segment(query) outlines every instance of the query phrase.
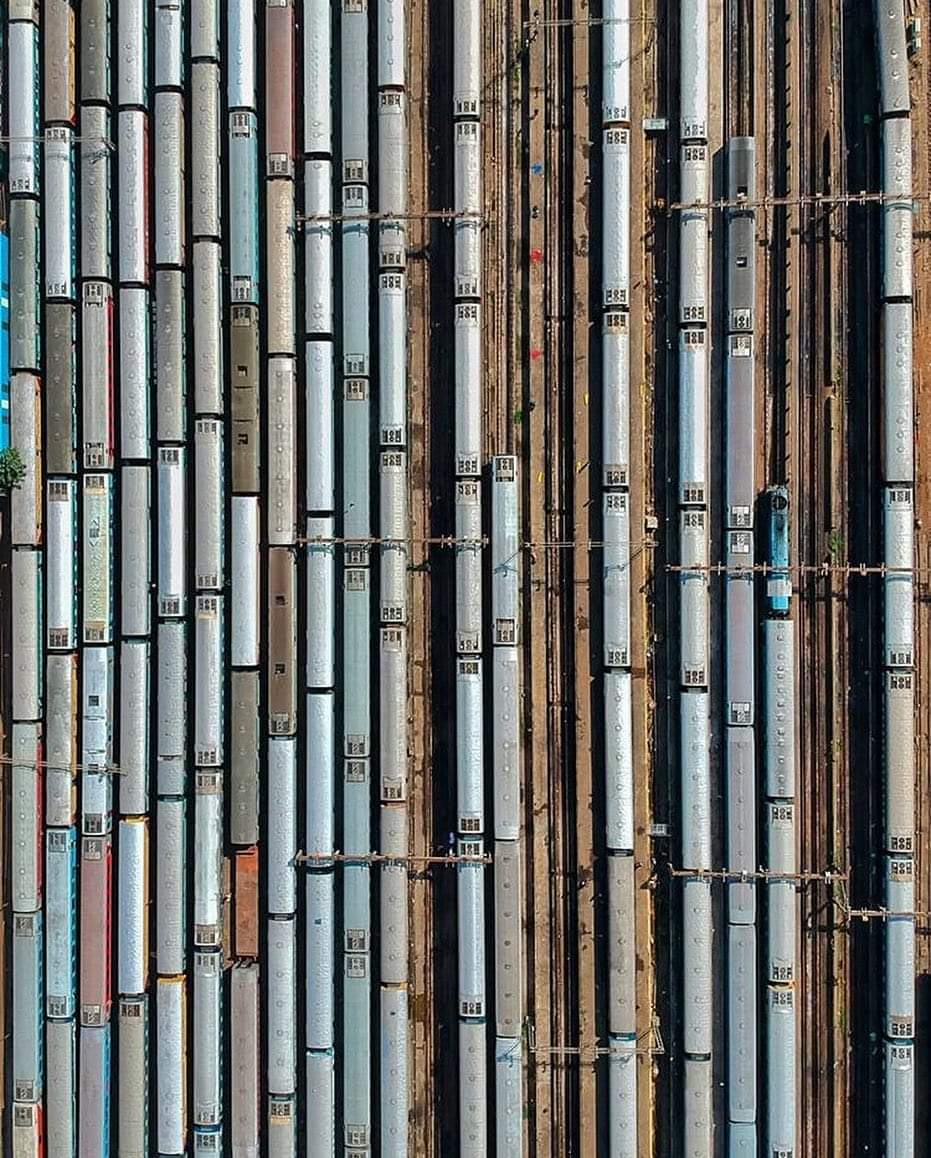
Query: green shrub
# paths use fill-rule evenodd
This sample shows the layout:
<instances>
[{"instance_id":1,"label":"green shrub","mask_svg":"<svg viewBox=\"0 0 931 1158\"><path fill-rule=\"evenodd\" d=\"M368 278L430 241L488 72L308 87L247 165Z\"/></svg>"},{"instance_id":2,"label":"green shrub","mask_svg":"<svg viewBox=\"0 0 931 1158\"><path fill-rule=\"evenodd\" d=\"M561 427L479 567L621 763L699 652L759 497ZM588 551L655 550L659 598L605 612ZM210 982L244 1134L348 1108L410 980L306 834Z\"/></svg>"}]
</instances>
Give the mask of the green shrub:
<instances>
[{"instance_id":1,"label":"green shrub","mask_svg":"<svg viewBox=\"0 0 931 1158\"><path fill-rule=\"evenodd\" d=\"M0 493L6 493L22 484L26 475L26 468L18 451L12 447L0 452Z\"/></svg>"}]
</instances>

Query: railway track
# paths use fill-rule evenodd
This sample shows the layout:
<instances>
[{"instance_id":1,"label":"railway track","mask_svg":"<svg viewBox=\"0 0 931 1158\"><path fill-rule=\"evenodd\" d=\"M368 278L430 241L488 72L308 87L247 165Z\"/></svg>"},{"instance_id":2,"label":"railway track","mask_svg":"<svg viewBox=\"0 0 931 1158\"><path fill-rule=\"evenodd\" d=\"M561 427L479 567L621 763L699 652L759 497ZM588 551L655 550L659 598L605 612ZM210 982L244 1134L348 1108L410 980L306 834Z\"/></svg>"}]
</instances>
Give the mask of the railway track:
<instances>
[{"instance_id":1,"label":"railway track","mask_svg":"<svg viewBox=\"0 0 931 1158\"><path fill-rule=\"evenodd\" d=\"M915 513L916 517L915 566L927 568L931 553L928 529L931 513L931 464L929 460L929 368L931 364L931 337L926 326L914 326L913 366L917 425L915 482ZM928 731L928 706L931 696L931 593L927 573L916 582L917 597L915 642L916 648L916 705L917 719L916 784L917 799L926 800L931 792L931 742ZM912 74L912 123L915 154L914 173L926 179L931 169L929 86L929 58L925 53L918 55ZM931 908L929 861L929 833L926 809L916 810L916 862L915 891L916 909L926 914ZM917 312L926 310L931 290L931 255L925 243L916 248L914 262L914 301ZM931 1129L931 1110L926 1099L916 1099L916 1149L919 1153L927 1147ZM929 1002L919 987L916 993L916 1038L927 1041L931 1024ZM931 969L931 938L926 931L916 937L915 972L926 975ZM915 224L915 238L928 238L929 210L923 205Z\"/></svg>"},{"instance_id":2,"label":"railway track","mask_svg":"<svg viewBox=\"0 0 931 1158\"><path fill-rule=\"evenodd\" d=\"M411 942L422 950L410 954L412 1000L411 1005L411 1144L415 1153L431 1158L437 1153L436 1102L432 1091L436 1064L436 1025L433 1010L434 935L433 878L429 871L412 875L410 888ZM430 663L431 639L431 607L430 544L414 542L411 547L411 622L410 637L411 745L410 778L411 847L414 856L428 856L435 851L431 795L433 758ZM438 227L423 218L410 221L409 289L411 336L409 346L410 414L411 530L415 538L427 539L432 526L431 495L431 441L424 435L430 424L430 294L431 288L430 265L422 256ZM430 25L428 0L409 0L409 118L412 214L425 209L431 203L428 167Z\"/></svg>"},{"instance_id":3,"label":"railway track","mask_svg":"<svg viewBox=\"0 0 931 1158\"><path fill-rule=\"evenodd\" d=\"M812 403L812 341L816 337L815 278L811 213L804 207L799 211L798 228L801 238L796 263L787 276L798 280L797 321L793 331L792 383L797 401L794 468L789 471L793 510L797 511L796 558L810 560L820 548L816 526L818 500L812 488L816 484L817 416ZM803 1080L800 1101L804 1152L827 1158L824 1136L824 1116L818 1112L827 1080L821 1075L820 1064L824 1060L819 986L821 901L811 889L802 894L800 993L801 1052ZM798 643L799 697L799 745L802 799L810 802L801 813L801 869L815 865L821 845L818 778L811 774L818 765L817 732L818 709L815 578L808 575L799 587L798 611L799 627ZM818 186L814 155L815 107L811 80L812 50L807 0L800 0L793 8L790 68L794 73L799 162L796 176L803 195Z\"/></svg>"},{"instance_id":4,"label":"railway track","mask_svg":"<svg viewBox=\"0 0 931 1158\"><path fill-rule=\"evenodd\" d=\"M566 393L565 410L572 434L572 452L566 458L566 520L578 546L565 560L566 615L563 643L572 656L572 703L567 713L567 804L570 810L569 839L568 917L576 939L576 970L573 985L577 1017L572 1029L578 1052L576 1111L580 1155L597 1153L599 1133L599 1093L608 1090L606 1069L595 1064L598 1035L598 974L595 901L597 896L595 823L597 812L589 804L597 795L593 723L593 676L592 615L598 589L591 584L598 572L590 554L581 548L580 538L590 531L596 493L591 462L598 424L590 422L594 409L587 404L592 379L590 329L593 280L591 276L591 192L594 182L588 142L593 133L591 89L597 90L598 37L591 52L592 37L583 21L588 11L587 0L571 0L571 13L578 23L564 32L567 81L565 147L571 167L563 219L571 255L571 277L566 296L565 332L570 342L564 364L564 381L573 383Z\"/></svg>"},{"instance_id":5,"label":"railway track","mask_svg":"<svg viewBox=\"0 0 931 1158\"><path fill-rule=\"evenodd\" d=\"M574 470L573 458L572 393L564 385L571 380L572 256L572 162L571 113L567 115L566 102L571 91L570 28L555 24L547 28L545 52L547 85L545 133L549 179L547 191L547 250L556 260L547 263L545 338L547 349L546 405L548 410L547 534L564 539L573 527L569 514ZM578 1047L578 942L576 937L575 842L575 783L572 763L575 691L574 591L571 585L571 554L547 551L548 618L553 632L548 647L548 697L551 739L551 805L559 819L554 837L558 843L553 876L556 937L565 948L553 1009L553 1035L558 1050ZM558 1052L553 1055L556 1094L552 1127L554 1153L562 1146L572 1156L579 1155L579 1055ZM566 0L551 0L550 18L555 21L569 11Z\"/></svg>"},{"instance_id":6,"label":"railway track","mask_svg":"<svg viewBox=\"0 0 931 1158\"><path fill-rule=\"evenodd\" d=\"M547 0L542 28L530 24L531 105L527 162L530 172L530 266L541 266L541 307L533 327L534 306L531 300L530 393L531 415L530 504L548 541L566 533L562 505L566 430L562 382L566 301L563 200L567 172L562 97L565 81L562 49L566 32L552 24L561 15L558 0ZM537 1150L542 1153L575 1152L577 1127L572 1058L561 1051L574 1043L575 1014L571 991L577 948L570 921L568 868L572 819L566 757L565 729L568 700L561 673L571 656L564 653L566 601L572 597L563 584L563 553L546 551L536 557L536 581L531 578L531 595L545 619L543 652L532 664L542 695L533 702L534 718L544 721L546 769L541 770L549 819L549 877L547 885L551 938L561 948L551 959L548 1018L548 1056L541 1059L537 1040L537 1061L549 1072L550 1120L537 1122ZM541 218L540 246L533 246L535 213Z\"/></svg>"},{"instance_id":7,"label":"railway track","mask_svg":"<svg viewBox=\"0 0 931 1158\"><path fill-rule=\"evenodd\" d=\"M658 442L654 475L657 523L662 527L675 525L678 503L678 368L676 355L679 284L678 221L661 209L678 194L677 173L679 159L676 135L667 133L657 151L652 225L656 268L660 271L654 308L658 324L655 340L657 392L651 418ZM653 565L658 578L655 591L654 629L657 642L655 678L657 691L655 808L654 819L676 833L681 826L682 814L678 767L680 755L678 698L680 640L678 576L668 571L666 564L678 560L677 548L670 535L659 536ZM661 881L670 882L657 895L657 936L653 948L657 975L665 979L658 1010L662 1022L674 1032L673 1049L659 1061L657 1076L658 1118L666 1127L658 1131L662 1158L672 1158L680 1153L684 1119L681 1091L685 1076L681 1040L683 963L676 947L680 944L682 890L665 870L679 861L679 841L675 839L659 845L655 870ZM670 124L679 117L678 53L680 24L672 7L657 12L658 90Z\"/></svg>"},{"instance_id":8,"label":"railway track","mask_svg":"<svg viewBox=\"0 0 931 1158\"><path fill-rule=\"evenodd\" d=\"M824 360L822 400L824 462L823 479L827 495L826 521L829 553L837 539L848 542L848 490L844 467L849 423L838 367L846 362L847 325L850 277L857 264L851 261L846 241L849 209L841 202L825 212L825 240L828 248L824 258L826 285L822 298L828 319L828 344ZM826 744L831 793L826 867L837 868L848 865L850 752L847 690L849 669L847 575L833 572L826 585L828 604L824 611L825 701ZM829 153L830 195L859 187L847 179L846 98L842 79L845 75L845 20L842 9L820 6L817 10L825 65L820 86L822 104L830 118ZM835 920L829 937L830 971L827 981L832 997L831 1052L835 1079L834 1096L835 1146L847 1147L848 1133L841 1107L848 1102L850 1075L845 1025L851 1005L848 932ZM824 890L826 899L835 906L839 896L836 885Z\"/></svg>"},{"instance_id":9,"label":"railway track","mask_svg":"<svg viewBox=\"0 0 931 1158\"><path fill-rule=\"evenodd\" d=\"M843 350L839 349L834 296L844 291L834 284L839 265L832 246L839 209L801 207L799 331L797 353L797 470L788 472L797 482L798 558L810 563L846 554L843 483L839 484L838 435L843 420L835 368L843 364ZM802 685L800 732L802 783L802 867L809 872L836 869L846 863L845 811L846 751L844 720L845 654L843 579L807 575L801 583L799 654ZM837 1109L846 1104L846 1038L845 945L837 930L832 892L822 884L809 884L802 893L801 1052L803 1081L801 1095L806 1151L826 1158L846 1151L845 1115ZM806 1L799 5L797 47L805 109L801 122L801 193L834 193L833 182L843 183L843 170L837 165L842 146L841 104L833 96L832 77L836 48L833 12L824 13Z\"/></svg>"},{"instance_id":10,"label":"railway track","mask_svg":"<svg viewBox=\"0 0 931 1158\"><path fill-rule=\"evenodd\" d=\"M859 516L850 522L850 553L871 562L882 557L880 425L878 364L881 273L879 266L879 213L873 206L848 210L848 374L859 388L849 391L848 481L850 502ZM876 774L883 765L882 583L877 577L851 580L849 587L850 713L849 751L858 755L849 767L851 800L849 839L851 904L868 906L883 901L883 858L875 855L884 845L884 808L883 777ZM883 995L879 987L865 984L865 978L884 975L883 928L875 922L853 923L850 929L851 992L862 995L850 1006L850 1084L857 1091L845 1125L851 1149L882 1148L883 1079L882 1074ZM846 85L849 187L880 187L878 136L873 125L878 104L872 53L862 53L858 81ZM869 43L874 33L869 13L856 11L856 5L846 13L848 44Z\"/></svg>"},{"instance_id":11,"label":"railway track","mask_svg":"<svg viewBox=\"0 0 931 1158\"><path fill-rule=\"evenodd\" d=\"M926 326L914 326L913 364L916 411L915 565L925 573L916 578L916 720L917 724L916 775L917 800L927 800L931 791L931 745L928 706L931 696L931 592L927 570L931 552L928 529L931 512L931 463L929 459L931 423L928 408L931 359L931 337ZM929 59L926 52L917 56L912 71L912 119L915 174L927 176L931 171L931 149L929 145ZM927 913L931 907L929 863L929 833L926 809L916 810L916 855L915 898L917 911ZM916 311L926 311L931 291L931 254L926 243L916 248L914 260L914 300ZM920 1153L927 1148L931 1121L931 1110L926 1099L916 1099L916 1151ZM927 1041L931 1025L929 1003L919 987L916 994L916 1038ZM916 937L915 973L928 974L931 969L931 940L926 929ZM923 204L915 223L915 239L928 237L929 207Z\"/></svg>"},{"instance_id":12,"label":"railway track","mask_svg":"<svg viewBox=\"0 0 931 1158\"><path fill-rule=\"evenodd\" d=\"M420 258L425 267L428 362L424 369L423 401L424 441L429 445L425 489L429 495L429 537L455 534L454 504L455 450L450 432L455 429L455 401L450 369L454 361L453 239L445 227L435 223L425 236ZM431 634L423 639L427 653L425 669L426 726L429 730L428 763L425 767L423 836L432 851L447 847L448 835L455 830L456 801L455 776L436 776L436 767L453 768L456 762L455 663L453 641L455 637L455 561L451 552L433 546L424 560L424 591ZM436 1065L426 1079L431 1108L424 1110L436 1155L457 1150L460 1138L458 995L456 946L457 942L457 892L455 873L437 870L430 879L427 899L432 935L429 950L432 966L424 1015L431 1019L433 1058L449 1058L449 1064ZM429 48L425 77L427 157L425 176L430 208L454 204L454 168L450 154L452 93L450 66L452 55L452 8L426 3L424 32ZM438 1104L451 1108L452 1112L436 1114ZM446 437L434 438L433 431L446 431ZM416 427L412 427L412 444L417 442Z\"/></svg>"},{"instance_id":13,"label":"railway track","mask_svg":"<svg viewBox=\"0 0 931 1158\"><path fill-rule=\"evenodd\" d=\"M553 811L549 660L554 628L550 616L547 552L532 552L527 561L530 636L525 654L527 664L525 686L530 690L524 718L529 740L527 830L529 834L528 909L534 917L528 938L528 978L533 980L528 1010L533 1032L528 1044L528 1082L531 1093L530 1144L542 1158L553 1153L553 1124L560 1112L552 1048L559 1040L552 1021L563 965L560 951L551 949L555 945L554 876L561 817ZM516 8L516 26L522 29L524 97L521 128L524 145L520 168L524 201L521 208L522 232L514 253L525 269L521 300L525 303L522 323L523 345L521 352L524 477L526 517L533 537L546 542L550 411L548 389L547 313L549 306L545 256L553 242L546 204L548 182L546 141L547 25L530 27L524 22L528 11L522 6ZM544 20L551 18L551 4L543 7Z\"/></svg>"}]
</instances>

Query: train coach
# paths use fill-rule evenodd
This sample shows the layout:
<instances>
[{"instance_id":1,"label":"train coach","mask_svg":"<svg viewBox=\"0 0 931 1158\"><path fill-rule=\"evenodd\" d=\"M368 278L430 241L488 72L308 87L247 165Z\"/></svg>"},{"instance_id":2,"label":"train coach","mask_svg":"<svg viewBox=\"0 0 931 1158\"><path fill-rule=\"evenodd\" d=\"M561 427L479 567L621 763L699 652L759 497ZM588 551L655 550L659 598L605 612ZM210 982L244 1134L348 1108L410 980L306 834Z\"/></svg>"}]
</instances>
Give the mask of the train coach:
<instances>
[{"instance_id":1,"label":"train coach","mask_svg":"<svg viewBox=\"0 0 931 1158\"><path fill-rule=\"evenodd\" d=\"M0 453L10 447L10 375L9 352L10 313L9 244L5 191L0 188Z\"/></svg>"},{"instance_id":2,"label":"train coach","mask_svg":"<svg viewBox=\"0 0 931 1158\"><path fill-rule=\"evenodd\" d=\"M781 616L788 615L792 588L788 570L789 558L789 502L788 491L785 486L773 486L766 491L765 498L767 521L767 562L771 570L767 573L765 602L767 614Z\"/></svg>"}]
</instances>

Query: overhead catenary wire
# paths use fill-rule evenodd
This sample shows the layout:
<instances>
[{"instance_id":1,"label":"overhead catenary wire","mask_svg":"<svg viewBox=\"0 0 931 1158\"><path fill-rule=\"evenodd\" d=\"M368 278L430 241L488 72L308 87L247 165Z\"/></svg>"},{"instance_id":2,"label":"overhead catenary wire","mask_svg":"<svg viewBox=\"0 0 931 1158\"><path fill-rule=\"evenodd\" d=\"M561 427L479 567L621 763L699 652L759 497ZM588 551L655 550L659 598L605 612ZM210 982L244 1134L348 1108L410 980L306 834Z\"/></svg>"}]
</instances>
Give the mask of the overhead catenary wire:
<instances>
[{"instance_id":1,"label":"overhead catenary wire","mask_svg":"<svg viewBox=\"0 0 931 1158\"><path fill-rule=\"evenodd\" d=\"M122 775L122 769L117 765L111 763L105 764L62 763L40 760L23 759L9 756L0 756L0 766L13 766L25 768L42 769L63 772L87 772L95 774L101 774Z\"/></svg>"},{"instance_id":2,"label":"overhead catenary wire","mask_svg":"<svg viewBox=\"0 0 931 1158\"><path fill-rule=\"evenodd\" d=\"M917 577L931 577L931 567L904 568L854 562L842 563L794 563L776 566L764 563L729 565L724 563L688 564L666 563L664 568L669 574L683 571L719 574L809 574L825 576L840 574L864 577L872 575L884 576L902 574ZM490 538L484 535L478 538L441 535L429 536L383 537L379 536L353 537L329 536L297 537L295 541L300 545L323 546L331 545L398 544L436 546L445 548L490 546ZM520 550L601 550L611 545L600 539L581 538L539 541L527 540L521 544ZM633 552L657 548L656 540L649 538L629 541Z\"/></svg>"},{"instance_id":3,"label":"overhead catenary wire","mask_svg":"<svg viewBox=\"0 0 931 1158\"><path fill-rule=\"evenodd\" d=\"M113 141L109 138L97 135L90 135L86 136L74 135L69 138L70 144L95 142L102 145L114 153L116 147ZM0 143L45 143L48 139L45 134L34 136L0 136ZM56 144L60 143L59 139L53 138Z\"/></svg>"},{"instance_id":4,"label":"overhead catenary wire","mask_svg":"<svg viewBox=\"0 0 931 1158\"><path fill-rule=\"evenodd\" d=\"M547 18L534 17L523 22L524 30L535 29L579 27L602 27L612 25L631 25L635 24L650 25L656 25L656 18L645 16L627 16L629 17Z\"/></svg>"},{"instance_id":5,"label":"overhead catenary wire","mask_svg":"<svg viewBox=\"0 0 931 1158\"><path fill-rule=\"evenodd\" d=\"M674 878L707 879L728 882L744 882L754 880L793 880L803 882L822 882L826 884L837 882L845 882L850 878L847 870L834 870L790 872L767 869L745 870L692 868L677 866L667 866L667 873Z\"/></svg>"},{"instance_id":6,"label":"overhead catenary wire","mask_svg":"<svg viewBox=\"0 0 931 1158\"><path fill-rule=\"evenodd\" d=\"M751 210L778 207L825 207L892 203L897 204L931 202L931 191L912 192L907 196L882 191L863 190L854 192L818 193L775 195L766 195L752 199L746 198L729 199L723 197L708 201L666 202L662 199L655 201L653 209L664 211L667 215L681 211L709 211L729 209Z\"/></svg>"},{"instance_id":7,"label":"overhead catenary wire","mask_svg":"<svg viewBox=\"0 0 931 1158\"><path fill-rule=\"evenodd\" d=\"M489 220L486 214L477 211L444 209L416 212L374 211L344 214L336 213L295 213L295 221L301 223L351 222L368 221L409 221L434 220L442 222L473 221L486 224Z\"/></svg>"},{"instance_id":8,"label":"overhead catenary wire","mask_svg":"<svg viewBox=\"0 0 931 1158\"><path fill-rule=\"evenodd\" d=\"M358 853L336 852L298 852L293 860L298 864L327 866L334 862L338 864L401 864L454 865L466 863L490 865L493 860L492 853L476 854L419 854L393 854L380 852Z\"/></svg>"}]
</instances>

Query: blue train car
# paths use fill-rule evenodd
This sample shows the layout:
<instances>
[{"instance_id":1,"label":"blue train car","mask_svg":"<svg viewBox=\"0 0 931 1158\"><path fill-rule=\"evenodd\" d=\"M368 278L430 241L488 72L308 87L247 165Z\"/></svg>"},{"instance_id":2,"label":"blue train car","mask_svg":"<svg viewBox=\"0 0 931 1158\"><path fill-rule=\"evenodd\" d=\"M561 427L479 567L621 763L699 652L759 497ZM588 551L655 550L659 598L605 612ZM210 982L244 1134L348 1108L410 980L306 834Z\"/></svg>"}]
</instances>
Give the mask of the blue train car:
<instances>
[{"instance_id":1,"label":"blue train car","mask_svg":"<svg viewBox=\"0 0 931 1158\"><path fill-rule=\"evenodd\" d=\"M249 111L230 112L229 123L230 135L229 148L230 214L237 227L232 231L230 265L232 301L239 303L258 304L259 275L258 208L259 189L258 182L258 125L256 113Z\"/></svg>"},{"instance_id":2,"label":"blue train car","mask_svg":"<svg viewBox=\"0 0 931 1158\"><path fill-rule=\"evenodd\" d=\"M111 1117L110 1100L111 1089L110 1076L110 1024L93 1027L81 1026L79 1033L79 1101L79 1154L95 1158L109 1158L111 1153L110 1140L110 1121Z\"/></svg>"},{"instance_id":3,"label":"blue train car","mask_svg":"<svg viewBox=\"0 0 931 1158\"><path fill-rule=\"evenodd\" d=\"M44 1047L43 922L41 913L13 914L12 965L12 995L14 1012L12 1030L13 1097L16 1102L41 1102L44 1088Z\"/></svg>"},{"instance_id":4,"label":"blue train car","mask_svg":"<svg viewBox=\"0 0 931 1158\"><path fill-rule=\"evenodd\" d=\"M76 875L77 867L77 843L76 828L47 829L46 838L46 912L47 932L46 961L46 1013L51 1018L70 1018L74 1016L76 1000L76 937L77 915Z\"/></svg>"},{"instance_id":5,"label":"blue train car","mask_svg":"<svg viewBox=\"0 0 931 1158\"><path fill-rule=\"evenodd\" d=\"M766 491L765 497L768 531L768 564L773 570L766 575L766 611L768 615L779 616L788 615L792 588L789 572L789 496L786 486L773 486Z\"/></svg>"},{"instance_id":6,"label":"blue train car","mask_svg":"<svg viewBox=\"0 0 931 1158\"><path fill-rule=\"evenodd\" d=\"M10 314L9 255L9 240L6 214L5 191L0 189L0 453L10 447L10 364L9 360Z\"/></svg>"}]
</instances>

